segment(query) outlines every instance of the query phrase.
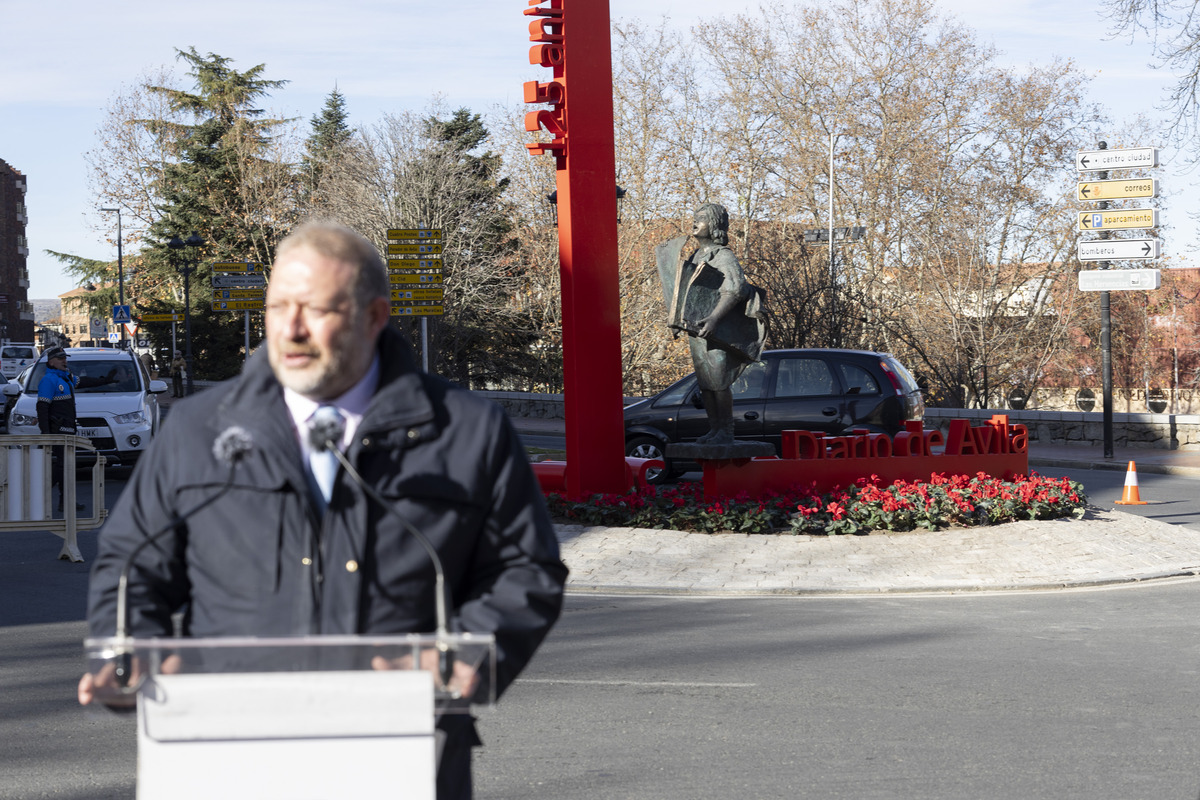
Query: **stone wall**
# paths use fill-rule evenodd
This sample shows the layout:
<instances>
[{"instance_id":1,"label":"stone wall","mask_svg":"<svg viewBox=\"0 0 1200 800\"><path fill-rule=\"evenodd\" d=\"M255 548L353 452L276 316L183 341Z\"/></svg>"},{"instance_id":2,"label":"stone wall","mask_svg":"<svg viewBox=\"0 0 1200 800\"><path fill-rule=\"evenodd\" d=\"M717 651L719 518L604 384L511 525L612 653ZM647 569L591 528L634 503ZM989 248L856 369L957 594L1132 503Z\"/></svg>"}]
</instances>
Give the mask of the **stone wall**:
<instances>
[{"instance_id":1,"label":"stone wall","mask_svg":"<svg viewBox=\"0 0 1200 800\"><path fill-rule=\"evenodd\" d=\"M926 409L925 428L946 430L950 419L959 418L980 421L989 419L994 414L1007 414L1011 422L1024 424L1029 429L1031 441L1047 444L1091 446L1103 446L1103 421L1101 412L1039 411L1026 411L979 409ZM1115 446L1154 449L1185 450L1200 450L1200 415L1183 415L1136 413L1113 413L1113 437Z\"/></svg>"}]
</instances>

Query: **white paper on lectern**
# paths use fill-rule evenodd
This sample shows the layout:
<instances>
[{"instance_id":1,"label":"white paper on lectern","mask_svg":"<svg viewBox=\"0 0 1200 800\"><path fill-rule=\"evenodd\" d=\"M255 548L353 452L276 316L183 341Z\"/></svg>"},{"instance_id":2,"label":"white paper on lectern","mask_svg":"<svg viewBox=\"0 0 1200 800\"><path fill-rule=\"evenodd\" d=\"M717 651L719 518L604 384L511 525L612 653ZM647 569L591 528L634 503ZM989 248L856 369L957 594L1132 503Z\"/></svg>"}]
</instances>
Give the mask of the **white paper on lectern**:
<instances>
[{"instance_id":1,"label":"white paper on lectern","mask_svg":"<svg viewBox=\"0 0 1200 800\"><path fill-rule=\"evenodd\" d=\"M435 749L432 674L423 671L341 672L158 675L143 689L138 708L139 728L138 800L208 800L218 797L264 800L341 800L348 797L387 796L435 800Z\"/></svg>"},{"instance_id":2,"label":"white paper on lectern","mask_svg":"<svg viewBox=\"0 0 1200 800\"><path fill-rule=\"evenodd\" d=\"M167 741L431 734L434 728L432 675L421 671L332 671L281 673L230 673L157 675L142 688L141 704L147 708L145 734L154 740Z\"/></svg>"}]
</instances>

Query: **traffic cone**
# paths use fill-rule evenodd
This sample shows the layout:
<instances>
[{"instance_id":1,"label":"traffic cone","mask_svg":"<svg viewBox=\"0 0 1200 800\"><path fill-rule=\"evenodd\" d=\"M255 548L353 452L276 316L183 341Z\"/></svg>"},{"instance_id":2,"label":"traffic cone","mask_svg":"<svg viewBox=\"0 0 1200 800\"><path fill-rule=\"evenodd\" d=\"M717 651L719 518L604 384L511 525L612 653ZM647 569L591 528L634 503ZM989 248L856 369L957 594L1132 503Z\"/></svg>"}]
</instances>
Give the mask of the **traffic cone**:
<instances>
[{"instance_id":1,"label":"traffic cone","mask_svg":"<svg viewBox=\"0 0 1200 800\"><path fill-rule=\"evenodd\" d=\"M1136 505L1147 504L1147 501L1140 501L1139 486L1135 462L1131 460L1129 463L1124 487L1123 496L1121 500L1116 501L1116 504L1127 505Z\"/></svg>"}]
</instances>

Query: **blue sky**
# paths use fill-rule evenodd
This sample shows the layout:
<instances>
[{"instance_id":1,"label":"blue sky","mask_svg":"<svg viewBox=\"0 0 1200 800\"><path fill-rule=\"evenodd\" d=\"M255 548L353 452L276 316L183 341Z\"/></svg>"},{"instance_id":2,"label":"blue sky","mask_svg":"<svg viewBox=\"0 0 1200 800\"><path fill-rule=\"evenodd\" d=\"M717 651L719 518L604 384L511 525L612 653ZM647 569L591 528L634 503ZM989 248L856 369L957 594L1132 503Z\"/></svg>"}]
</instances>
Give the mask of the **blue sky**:
<instances>
[{"instance_id":1,"label":"blue sky","mask_svg":"<svg viewBox=\"0 0 1200 800\"><path fill-rule=\"evenodd\" d=\"M308 120L335 84L346 97L354 126L371 124L386 112L424 108L436 93L451 107L467 106L477 111L520 102L522 81L544 76L544 70L527 65L527 19L522 16L523 0L464 0L450 4L396 0L352 0L332 6L312 0L209 0L200 14L194 4L129 0L108 5L67 0L26 3L3 0L2 16L9 36L0 52L0 157L28 176L30 298L52 298L75 287L43 251L50 249L100 259L115 259L115 250L98 230L101 220L88 191L84 153L96 145L96 130L108 100L148 70L161 65L176 68L175 48L213 52L234 59L235 69L266 63L266 77L291 81L269 99L271 111ZM1147 40L1110 39L1099 1L1021 0L940 0L939 6L977 31L980 38L1004 52L1000 61L1017 65L1046 62L1056 55L1068 56L1095 78L1091 92L1118 116L1154 115L1171 83L1171 76L1150 68L1151 50ZM653 21L665 15L682 27L696 19L756 9L760 3L731 0L610 0L612 17ZM1166 254L1183 258L1195 242L1195 228L1183 212L1197 203L1184 191L1192 179L1170 163L1171 150L1163 150L1168 163L1158 172L1167 192L1180 192L1164 203Z\"/></svg>"}]
</instances>

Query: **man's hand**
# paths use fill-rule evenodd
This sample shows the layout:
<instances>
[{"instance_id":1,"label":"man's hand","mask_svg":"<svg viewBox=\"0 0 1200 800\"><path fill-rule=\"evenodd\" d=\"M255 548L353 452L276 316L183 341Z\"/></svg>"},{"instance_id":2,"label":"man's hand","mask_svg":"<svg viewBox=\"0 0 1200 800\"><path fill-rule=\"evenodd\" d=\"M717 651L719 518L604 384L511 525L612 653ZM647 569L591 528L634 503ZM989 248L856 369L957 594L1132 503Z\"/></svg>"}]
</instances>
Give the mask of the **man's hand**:
<instances>
[{"instance_id":1,"label":"man's hand","mask_svg":"<svg viewBox=\"0 0 1200 800\"><path fill-rule=\"evenodd\" d=\"M443 683L439 667L439 651L435 648L426 648L421 651L419 668L434 673L435 687L446 691L455 699L472 697L479 684L479 677L476 670L464 662L452 660L452 673L448 682ZM409 670L413 668L412 657L408 655L392 659L381 656L374 656L371 665L373 669L382 671L393 670Z\"/></svg>"},{"instance_id":2,"label":"man's hand","mask_svg":"<svg viewBox=\"0 0 1200 800\"><path fill-rule=\"evenodd\" d=\"M86 673L81 677L77 689L77 697L80 704L86 706L96 701L116 710L129 709L136 706L136 691L145 676L145 670L140 659L134 658L130 661L131 669L129 678L123 686L116 676L117 664L113 662L106 663L100 670L94 673ZM178 672L182 663L179 656L173 654L163 661L159 672L165 674L172 674Z\"/></svg>"}]
</instances>

